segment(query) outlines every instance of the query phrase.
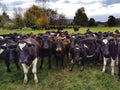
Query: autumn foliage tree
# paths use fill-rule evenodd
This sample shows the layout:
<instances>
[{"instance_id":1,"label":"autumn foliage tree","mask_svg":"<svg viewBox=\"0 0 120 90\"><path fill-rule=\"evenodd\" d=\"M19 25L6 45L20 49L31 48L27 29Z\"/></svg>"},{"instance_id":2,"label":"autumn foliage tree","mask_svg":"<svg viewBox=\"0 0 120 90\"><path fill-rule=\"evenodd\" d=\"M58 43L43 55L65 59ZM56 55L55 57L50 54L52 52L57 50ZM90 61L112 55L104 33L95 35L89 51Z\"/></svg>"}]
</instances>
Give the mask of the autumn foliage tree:
<instances>
[{"instance_id":1,"label":"autumn foliage tree","mask_svg":"<svg viewBox=\"0 0 120 90\"><path fill-rule=\"evenodd\" d=\"M45 26L49 24L49 20L46 15L45 12L42 12L40 16L36 21L37 26Z\"/></svg>"}]
</instances>

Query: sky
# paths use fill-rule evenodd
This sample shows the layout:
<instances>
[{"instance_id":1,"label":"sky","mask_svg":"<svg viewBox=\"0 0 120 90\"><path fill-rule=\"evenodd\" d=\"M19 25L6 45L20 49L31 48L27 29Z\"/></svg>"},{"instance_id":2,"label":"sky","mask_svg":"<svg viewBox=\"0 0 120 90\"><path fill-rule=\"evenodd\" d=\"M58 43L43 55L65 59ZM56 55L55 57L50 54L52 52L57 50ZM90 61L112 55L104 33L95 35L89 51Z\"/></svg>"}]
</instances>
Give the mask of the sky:
<instances>
[{"instance_id":1,"label":"sky","mask_svg":"<svg viewBox=\"0 0 120 90\"><path fill-rule=\"evenodd\" d=\"M58 13L62 13L63 14L69 19L73 19L75 15L75 13L79 8L84 7L85 9L85 13L87 14L88 18L93 18L97 21L103 21L101 22L107 21L109 15L112 15L116 17L116 18L120 18L120 0L48 0L50 1L46 3L46 6L49 8L51 8L58 11ZM21 7L24 13L29 7L30 7L34 4L38 5L38 3L35 2L35 0L0 0L0 3L6 4L7 8L7 10L6 8L8 14L12 19L13 17L13 12L14 14L13 8ZM2 12L2 10L0 10L0 15ZM41 4L39 2L39 5L43 5ZM0 7L1 9L1 5Z\"/></svg>"}]
</instances>

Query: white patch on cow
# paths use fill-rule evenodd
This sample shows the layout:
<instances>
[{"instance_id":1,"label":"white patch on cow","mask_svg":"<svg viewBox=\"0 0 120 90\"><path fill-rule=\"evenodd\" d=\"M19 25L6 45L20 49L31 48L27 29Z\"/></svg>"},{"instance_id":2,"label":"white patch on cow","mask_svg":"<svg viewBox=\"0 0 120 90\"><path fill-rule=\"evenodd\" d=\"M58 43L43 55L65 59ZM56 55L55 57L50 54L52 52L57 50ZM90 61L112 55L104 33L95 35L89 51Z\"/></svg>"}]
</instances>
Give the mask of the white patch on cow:
<instances>
[{"instance_id":1,"label":"white patch on cow","mask_svg":"<svg viewBox=\"0 0 120 90\"><path fill-rule=\"evenodd\" d=\"M116 60L116 66L118 66L118 61L119 63L118 57L117 55Z\"/></svg>"},{"instance_id":2,"label":"white patch on cow","mask_svg":"<svg viewBox=\"0 0 120 90\"><path fill-rule=\"evenodd\" d=\"M85 43L84 46L85 48L89 48L88 47Z\"/></svg>"},{"instance_id":3,"label":"white patch on cow","mask_svg":"<svg viewBox=\"0 0 120 90\"><path fill-rule=\"evenodd\" d=\"M102 72L105 72L107 61L109 58L105 58L104 56L103 60L104 60Z\"/></svg>"},{"instance_id":4,"label":"white patch on cow","mask_svg":"<svg viewBox=\"0 0 120 90\"><path fill-rule=\"evenodd\" d=\"M111 57L111 66L112 70L111 71L111 75L114 75L114 72L115 60L114 61Z\"/></svg>"},{"instance_id":5,"label":"white patch on cow","mask_svg":"<svg viewBox=\"0 0 120 90\"><path fill-rule=\"evenodd\" d=\"M23 69L24 73L24 83L27 83L28 79L27 74L28 74L29 66L25 65L27 64L22 64Z\"/></svg>"},{"instance_id":6,"label":"white patch on cow","mask_svg":"<svg viewBox=\"0 0 120 90\"><path fill-rule=\"evenodd\" d=\"M94 53L93 55L89 55L89 57L87 54L87 58L90 58L94 56L96 54Z\"/></svg>"},{"instance_id":7,"label":"white patch on cow","mask_svg":"<svg viewBox=\"0 0 120 90\"><path fill-rule=\"evenodd\" d=\"M22 51L24 47L25 47L26 43L19 43L19 46Z\"/></svg>"},{"instance_id":8,"label":"white patch on cow","mask_svg":"<svg viewBox=\"0 0 120 90\"><path fill-rule=\"evenodd\" d=\"M80 49L78 48L74 48L78 50Z\"/></svg>"},{"instance_id":9,"label":"white patch on cow","mask_svg":"<svg viewBox=\"0 0 120 90\"><path fill-rule=\"evenodd\" d=\"M1 39L4 39L4 37L2 36L0 36Z\"/></svg>"},{"instance_id":10,"label":"white patch on cow","mask_svg":"<svg viewBox=\"0 0 120 90\"><path fill-rule=\"evenodd\" d=\"M4 50L5 49L0 49L0 55ZM4 46L6 46L6 44L1 45Z\"/></svg>"},{"instance_id":11,"label":"white patch on cow","mask_svg":"<svg viewBox=\"0 0 120 90\"><path fill-rule=\"evenodd\" d=\"M102 40L104 44L107 44L108 42L108 40L106 39L104 39Z\"/></svg>"},{"instance_id":12,"label":"white patch on cow","mask_svg":"<svg viewBox=\"0 0 120 90\"><path fill-rule=\"evenodd\" d=\"M20 38L20 36L17 36L17 38Z\"/></svg>"},{"instance_id":13,"label":"white patch on cow","mask_svg":"<svg viewBox=\"0 0 120 90\"><path fill-rule=\"evenodd\" d=\"M78 64L81 64L81 62L80 60Z\"/></svg>"},{"instance_id":14,"label":"white patch on cow","mask_svg":"<svg viewBox=\"0 0 120 90\"><path fill-rule=\"evenodd\" d=\"M55 33L50 33L50 35L55 35Z\"/></svg>"},{"instance_id":15,"label":"white patch on cow","mask_svg":"<svg viewBox=\"0 0 120 90\"><path fill-rule=\"evenodd\" d=\"M71 60L71 64L74 64L73 59Z\"/></svg>"},{"instance_id":16,"label":"white patch on cow","mask_svg":"<svg viewBox=\"0 0 120 90\"><path fill-rule=\"evenodd\" d=\"M1 45L4 46L8 46L5 44Z\"/></svg>"},{"instance_id":17,"label":"white patch on cow","mask_svg":"<svg viewBox=\"0 0 120 90\"><path fill-rule=\"evenodd\" d=\"M36 72L37 74L37 63L38 59L36 57L33 61L32 65L33 63L33 66L32 71L34 75L34 79L35 83L38 83L38 78Z\"/></svg>"},{"instance_id":18,"label":"white patch on cow","mask_svg":"<svg viewBox=\"0 0 120 90\"><path fill-rule=\"evenodd\" d=\"M4 50L5 49L0 49L0 55Z\"/></svg>"},{"instance_id":19,"label":"white patch on cow","mask_svg":"<svg viewBox=\"0 0 120 90\"><path fill-rule=\"evenodd\" d=\"M72 38L75 38L75 36L72 36Z\"/></svg>"},{"instance_id":20,"label":"white patch on cow","mask_svg":"<svg viewBox=\"0 0 120 90\"><path fill-rule=\"evenodd\" d=\"M32 63L32 65L28 66L26 64L22 64L23 69L24 73L24 83L27 83L28 79L28 76L27 75L30 67L33 65L32 71L34 75L34 79L35 83L38 83L37 70L37 63L38 59L36 58L35 58Z\"/></svg>"},{"instance_id":21,"label":"white patch on cow","mask_svg":"<svg viewBox=\"0 0 120 90\"><path fill-rule=\"evenodd\" d=\"M93 34L94 37L97 37L95 36L97 35Z\"/></svg>"}]
</instances>

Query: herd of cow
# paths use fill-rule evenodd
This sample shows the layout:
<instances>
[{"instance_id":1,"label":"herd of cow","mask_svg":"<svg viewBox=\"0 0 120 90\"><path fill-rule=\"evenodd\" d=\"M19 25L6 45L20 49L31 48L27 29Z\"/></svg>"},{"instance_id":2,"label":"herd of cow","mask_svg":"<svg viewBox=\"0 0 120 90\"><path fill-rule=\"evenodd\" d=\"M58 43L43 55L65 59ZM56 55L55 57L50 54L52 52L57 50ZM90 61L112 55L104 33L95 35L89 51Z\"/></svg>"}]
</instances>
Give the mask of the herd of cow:
<instances>
[{"instance_id":1,"label":"herd of cow","mask_svg":"<svg viewBox=\"0 0 120 90\"><path fill-rule=\"evenodd\" d=\"M34 75L34 79L35 83L38 83L37 70L37 62L39 57L41 61L40 65L40 69L42 69L44 58L44 57L48 57L48 68L51 69L51 57L54 56L56 60L56 68L59 64L63 69L64 67L64 59L66 55L67 59L71 59L70 67L70 71L72 71L75 64L77 64L80 66L80 70L83 70L84 68L84 64L88 58L92 58L94 63L101 63L101 58L103 61L103 67L102 72L105 72L107 61L109 58L111 61L111 74L114 75L114 67L116 63L118 66L118 76L120 80L120 34L119 30L116 30L114 33L110 32L101 32L95 33L91 32L89 29L85 32L87 33L82 34L78 33L79 34L68 34L68 32L63 30L56 32L48 32L35 35L31 33L29 34L16 34L18 33L4 35L0 35L0 59L5 61L6 66L7 68L7 72L10 72L10 61L14 59L17 69L20 69L19 64L21 64L23 68L24 74L24 83L27 83L28 79L27 75L30 67L32 64L32 71Z\"/></svg>"}]
</instances>

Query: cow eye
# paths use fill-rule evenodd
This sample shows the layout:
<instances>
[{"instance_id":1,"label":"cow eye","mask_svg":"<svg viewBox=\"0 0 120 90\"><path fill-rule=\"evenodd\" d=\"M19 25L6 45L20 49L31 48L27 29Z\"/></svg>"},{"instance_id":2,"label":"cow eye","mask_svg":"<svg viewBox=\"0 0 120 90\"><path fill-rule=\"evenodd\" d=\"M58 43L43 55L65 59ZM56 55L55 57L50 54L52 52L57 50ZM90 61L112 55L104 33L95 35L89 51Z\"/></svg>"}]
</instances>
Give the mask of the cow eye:
<instances>
[{"instance_id":1,"label":"cow eye","mask_svg":"<svg viewBox=\"0 0 120 90\"><path fill-rule=\"evenodd\" d=\"M33 48L36 46L33 44L28 44L28 47Z\"/></svg>"}]
</instances>

